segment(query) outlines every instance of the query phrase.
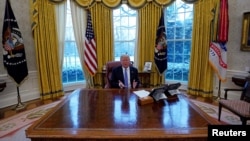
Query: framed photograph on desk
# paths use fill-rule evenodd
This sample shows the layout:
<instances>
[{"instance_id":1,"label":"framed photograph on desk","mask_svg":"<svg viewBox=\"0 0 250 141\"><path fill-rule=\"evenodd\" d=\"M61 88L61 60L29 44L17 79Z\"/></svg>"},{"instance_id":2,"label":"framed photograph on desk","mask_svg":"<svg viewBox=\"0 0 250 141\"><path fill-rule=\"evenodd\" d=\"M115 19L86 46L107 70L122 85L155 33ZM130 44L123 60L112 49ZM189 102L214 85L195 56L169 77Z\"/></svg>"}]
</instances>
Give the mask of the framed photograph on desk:
<instances>
[{"instance_id":1,"label":"framed photograph on desk","mask_svg":"<svg viewBox=\"0 0 250 141\"><path fill-rule=\"evenodd\" d=\"M152 67L152 62L145 62L143 71L151 71Z\"/></svg>"}]
</instances>

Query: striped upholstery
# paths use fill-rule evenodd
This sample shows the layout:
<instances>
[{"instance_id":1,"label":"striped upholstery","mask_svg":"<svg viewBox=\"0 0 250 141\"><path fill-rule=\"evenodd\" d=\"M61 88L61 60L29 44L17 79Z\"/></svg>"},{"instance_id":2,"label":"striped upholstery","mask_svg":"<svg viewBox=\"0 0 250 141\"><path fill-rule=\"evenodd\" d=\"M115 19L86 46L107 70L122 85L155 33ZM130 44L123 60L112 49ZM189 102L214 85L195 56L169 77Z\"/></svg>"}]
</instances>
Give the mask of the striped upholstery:
<instances>
[{"instance_id":1,"label":"striped upholstery","mask_svg":"<svg viewBox=\"0 0 250 141\"><path fill-rule=\"evenodd\" d=\"M247 120L250 120L250 101L249 103L250 95L250 81L247 81L245 85L244 89L242 89L242 91L241 98L238 100L234 100L220 99L219 102L219 110L218 119L220 122L221 111L222 107L229 110L230 111L240 117L241 121L242 121L242 125L246 125Z\"/></svg>"},{"instance_id":2,"label":"striped upholstery","mask_svg":"<svg viewBox=\"0 0 250 141\"><path fill-rule=\"evenodd\" d=\"M247 101L237 100L220 100L220 104L224 105L225 108L230 109L231 109L230 111L239 115L243 115L242 116L250 118L250 103L246 102Z\"/></svg>"}]
</instances>

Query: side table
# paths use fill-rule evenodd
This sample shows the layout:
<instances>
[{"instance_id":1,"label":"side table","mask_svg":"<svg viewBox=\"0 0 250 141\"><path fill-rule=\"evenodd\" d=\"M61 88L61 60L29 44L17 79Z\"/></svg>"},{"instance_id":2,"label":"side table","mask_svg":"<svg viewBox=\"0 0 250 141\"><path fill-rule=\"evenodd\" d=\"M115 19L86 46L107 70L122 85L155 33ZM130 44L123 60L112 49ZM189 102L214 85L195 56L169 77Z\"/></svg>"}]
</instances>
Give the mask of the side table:
<instances>
[{"instance_id":1,"label":"side table","mask_svg":"<svg viewBox=\"0 0 250 141\"><path fill-rule=\"evenodd\" d=\"M0 92L2 92L5 88L6 86L6 82L4 80L0 80Z\"/></svg>"},{"instance_id":2,"label":"side table","mask_svg":"<svg viewBox=\"0 0 250 141\"><path fill-rule=\"evenodd\" d=\"M236 75L235 74L232 78L232 82L234 82L237 86L244 87L246 81L247 81L246 77L247 78L246 76Z\"/></svg>"}]
</instances>

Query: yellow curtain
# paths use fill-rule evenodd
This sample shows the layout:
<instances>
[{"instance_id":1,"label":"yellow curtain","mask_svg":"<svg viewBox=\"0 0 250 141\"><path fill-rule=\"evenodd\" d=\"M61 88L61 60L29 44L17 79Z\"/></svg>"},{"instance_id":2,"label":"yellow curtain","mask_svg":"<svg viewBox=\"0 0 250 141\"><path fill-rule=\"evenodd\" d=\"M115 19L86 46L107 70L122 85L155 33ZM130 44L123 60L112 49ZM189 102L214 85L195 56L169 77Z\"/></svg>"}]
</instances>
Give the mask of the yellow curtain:
<instances>
[{"instance_id":1,"label":"yellow curtain","mask_svg":"<svg viewBox=\"0 0 250 141\"><path fill-rule=\"evenodd\" d=\"M219 0L200 0L200 1L194 4L194 12L193 31L192 48L191 52L190 65L190 71L188 85L188 89L187 93L193 95L199 95L205 97L212 97L213 95L213 71L210 65L209 64L209 45L211 38L211 21L213 20L214 14L213 16L213 11L216 6L216 5Z\"/></svg>"},{"instance_id":2,"label":"yellow curtain","mask_svg":"<svg viewBox=\"0 0 250 141\"><path fill-rule=\"evenodd\" d=\"M162 10L162 7L157 5L153 3L148 3L146 6L138 10L139 23L138 36L138 68L139 70L143 70L144 64L145 62L149 61L153 63L151 77L151 86L155 86L163 84L165 79L164 75L159 75L158 70L157 72L156 65L152 62L154 62L154 54L155 44L156 34L161 14Z\"/></svg>"},{"instance_id":3,"label":"yellow curtain","mask_svg":"<svg viewBox=\"0 0 250 141\"><path fill-rule=\"evenodd\" d=\"M130 6L136 9L139 9L143 7L147 4L152 2L159 5L164 6L168 5L174 1L176 0L75 0L77 3L83 7L87 8L88 7L97 4L97 3L102 4L107 7L110 8L115 8L119 7L122 3L126 3ZM185 2L189 3L193 3L199 0L182 0ZM60 2L64 0L50 0L56 2Z\"/></svg>"},{"instance_id":4,"label":"yellow curtain","mask_svg":"<svg viewBox=\"0 0 250 141\"><path fill-rule=\"evenodd\" d=\"M66 1L64 0L56 0L36 1L30 0L31 3L32 27L35 42L37 58L41 95L44 98L56 97L62 95L62 89L61 70L58 63L58 42L56 32L54 16L54 8L52 4L57 4ZM92 82L89 87L100 87L103 85L102 68L108 61L114 60L113 32L112 13L112 9L118 7L124 1L120 0L104 0L100 1L88 0L75 0L79 5L90 10L92 15L92 19L95 35L97 47L97 55L98 73L93 77L85 74L85 77ZM149 61L153 62L154 54L154 44L156 36L156 31L159 21L162 8L176 0L151 0L153 1L143 0L137 1L131 0L127 0L128 5L139 10L139 31L138 54L138 63L139 70L142 70L145 62ZM156 86L164 83L164 76L160 76L153 63L151 79L151 86ZM191 3L198 0L186 0Z\"/></svg>"},{"instance_id":5,"label":"yellow curtain","mask_svg":"<svg viewBox=\"0 0 250 141\"><path fill-rule=\"evenodd\" d=\"M102 80L105 78L102 78L102 71L103 65L104 65L109 61L114 60L114 54L113 41L113 37L112 10L99 3L97 3L92 7L90 8L92 19L94 32L95 34L97 49L97 56L98 72L94 77L94 84L96 88L101 87L102 87L103 83Z\"/></svg>"},{"instance_id":6,"label":"yellow curtain","mask_svg":"<svg viewBox=\"0 0 250 141\"><path fill-rule=\"evenodd\" d=\"M58 50L58 41L56 28L55 24L54 5L53 5L47 0L42 0L36 1L30 0L31 7L32 25L33 36L34 36L36 56L38 72L40 87L40 94L42 99L50 99L59 97L63 95L63 89L61 77L61 69L59 63L60 63L59 59Z\"/></svg>"}]
</instances>

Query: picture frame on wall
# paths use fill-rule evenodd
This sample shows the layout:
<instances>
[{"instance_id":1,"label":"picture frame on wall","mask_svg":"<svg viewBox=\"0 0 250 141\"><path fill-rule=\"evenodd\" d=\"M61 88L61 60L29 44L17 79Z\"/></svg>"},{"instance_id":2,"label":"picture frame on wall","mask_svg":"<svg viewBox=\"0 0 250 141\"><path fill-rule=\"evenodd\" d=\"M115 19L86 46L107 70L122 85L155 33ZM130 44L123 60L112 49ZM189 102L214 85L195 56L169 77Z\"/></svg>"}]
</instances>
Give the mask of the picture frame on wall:
<instances>
[{"instance_id":1,"label":"picture frame on wall","mask_svg":"<svg viewBox=\"0 0 250 141\"><path fill-rule=\"evenodd\" d=\"M152 62L145 62L143 71L151 71L152 67Z\"/></svg>"},{"instance_id":2,"label":"picture frame on wall","mask_svg":"<svg viewBox=\"0 0 250 141\"><path fill-rule=\"evenodd\" d=\"M241 51L250 51L250 12L247 12L243 14L242 30L241 43Z\"/></svg>"}]
</instances>

